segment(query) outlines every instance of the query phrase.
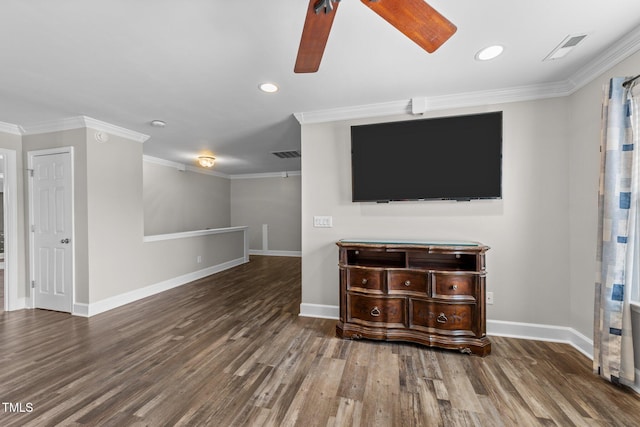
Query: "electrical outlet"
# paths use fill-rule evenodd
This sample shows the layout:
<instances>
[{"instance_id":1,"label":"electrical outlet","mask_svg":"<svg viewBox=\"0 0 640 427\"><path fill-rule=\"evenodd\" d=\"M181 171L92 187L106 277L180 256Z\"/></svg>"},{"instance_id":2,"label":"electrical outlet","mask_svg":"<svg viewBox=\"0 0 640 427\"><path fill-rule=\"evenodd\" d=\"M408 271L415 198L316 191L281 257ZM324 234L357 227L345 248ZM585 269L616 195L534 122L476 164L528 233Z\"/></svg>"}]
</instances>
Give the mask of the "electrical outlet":
<instances>
[{"instance_id":1,"label":"electrical outlet","mask_svg":"<svg viewBox=\"0 0 640 427\"><path fill-rule=\"evenodd\" d=\"M198 256L197 257L196 262L199 263L203 262L202 261L202 257L200 255Z\"/></svg>"},{"instance_id":2,"label":"electrical outlet","mask_svg":"<svg viewBox=\"0 0 640 427\"><path fill-rule=\"evenodd\" d=\"M494 296L493 292L486 292L486 302L489 306L490 305L494 304Z\"/></svg>"}]
</instances>

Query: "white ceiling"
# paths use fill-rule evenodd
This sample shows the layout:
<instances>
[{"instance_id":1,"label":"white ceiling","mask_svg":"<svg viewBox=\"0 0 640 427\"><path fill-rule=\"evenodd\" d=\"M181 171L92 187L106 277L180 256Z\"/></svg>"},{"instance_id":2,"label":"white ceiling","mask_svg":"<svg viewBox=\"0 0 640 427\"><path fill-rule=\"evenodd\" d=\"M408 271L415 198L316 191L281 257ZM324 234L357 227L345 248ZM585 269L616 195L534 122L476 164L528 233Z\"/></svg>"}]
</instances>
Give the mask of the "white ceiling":
<instances>
[{"instance_id":1,"label":"white ceiling","mask_svg":"<svg viewBox=\"0 0 640 427\"><path fill-rule=\"evenodd\" d=\"M308 118L325 110L336 111L398 103L403 106L412 97L426 97L428 106L440 98L473 99L473 93L481 93L484 100L497 93L535 97L572 91L592 74L640 49L640 0L541 0L537 1L459 0L430 0L430 4L458 26L458 32L433 55L425 52L357 0L341 1L319 72L312 74L292 73L308 0L242 1L202 0L1 0L0 5L0 122L25 126L82 115L151 136L144 144L144 154L190 165L197 154L209 151L219 159L214 170L227 174L261 173L300 169L300 159L278 159L270 152L300 148L300 125L292 113L304 112ZM542 62L543 58L569 35L584 34L589 36L563 60ZM497 43L505 45L505 53L491 62L477 62L473 57L480 48ZM281 88L277 94L264 94L257 87L264 81L276 82ZM153 128L149 124L154 118L168 122L166 128Z\"/></svg>"}]
</instances>

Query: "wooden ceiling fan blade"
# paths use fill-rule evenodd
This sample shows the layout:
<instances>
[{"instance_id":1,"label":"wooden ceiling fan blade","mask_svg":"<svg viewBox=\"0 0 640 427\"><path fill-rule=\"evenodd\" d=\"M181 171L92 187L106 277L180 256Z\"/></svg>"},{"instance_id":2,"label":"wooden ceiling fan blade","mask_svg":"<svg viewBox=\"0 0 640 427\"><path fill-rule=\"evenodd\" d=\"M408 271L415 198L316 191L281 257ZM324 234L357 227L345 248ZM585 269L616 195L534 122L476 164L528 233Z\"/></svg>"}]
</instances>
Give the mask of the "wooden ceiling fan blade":
<instances>
[{"instance_id":1,"label":"wooden ceiling fan blade","mask_svg":"<svg viewBox=\"0 0 640 427\"><path fill-rule=\"evenodd\" d=\"M376 13L428 52L432 53L448 40L456 32L457 27L423 0L360 0Z\"/></svg>"},{"instance_id":2,"label":"wooden ceiling fan blade","mask_svg":"<svg viewBox=\"0 0 640 427\"><path fill-rule=\"evenodd\" d=\"M294 73L312 73L318 71L334 18L338 8L339 3L332 0L310 0L301 38L297 57L294 69Z\"/></svg>"}]
</instances>

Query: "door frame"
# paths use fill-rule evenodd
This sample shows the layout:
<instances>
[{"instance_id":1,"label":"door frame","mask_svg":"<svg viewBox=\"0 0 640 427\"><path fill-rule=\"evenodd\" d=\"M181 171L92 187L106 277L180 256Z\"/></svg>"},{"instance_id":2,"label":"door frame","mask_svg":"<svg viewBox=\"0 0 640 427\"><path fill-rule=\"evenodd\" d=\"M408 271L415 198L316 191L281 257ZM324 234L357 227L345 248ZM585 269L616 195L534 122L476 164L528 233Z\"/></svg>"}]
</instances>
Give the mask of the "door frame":
<instances>
[{"instance_id":1,"label":"door frame","mask_svg":"<svg viewBox=\"0 0 640 427\"><path fill-rule=\"evenodd\" d=\"M76 303L76 286L75 267L76 263L75 240L75 164L73 147L67 146L57 148L28 151L27 156L28 184L28 197L29 203L28 214L29 222L27 225L29 236L29 277L28 284L30 304L32 308L36 308L35 295L32 284L35 279L35 258L34 235L33 228L34 222L33 199L34 195L33 190L33 159L37 156L59 154L69 154L71 167L70 171L71 193L71 240L72 244L71 253L71 278L72 298L70 310L70 314L74 314Z\"/></svg>"},{"instance_id":2,"label":"door frame","mask_svg":"<svg viewBox=\"0 0 640 427\"><path fill-rule=\"evenodd\" d=\"M4 210L5 255L4 290L4 311L10 311L26 308L26 298L19 298L18 279L18 187L17 162L17 154L15 150L0 148L0 153L4 167L3 192L4 197L2 201Z\"/></svg>"}]
</instances>

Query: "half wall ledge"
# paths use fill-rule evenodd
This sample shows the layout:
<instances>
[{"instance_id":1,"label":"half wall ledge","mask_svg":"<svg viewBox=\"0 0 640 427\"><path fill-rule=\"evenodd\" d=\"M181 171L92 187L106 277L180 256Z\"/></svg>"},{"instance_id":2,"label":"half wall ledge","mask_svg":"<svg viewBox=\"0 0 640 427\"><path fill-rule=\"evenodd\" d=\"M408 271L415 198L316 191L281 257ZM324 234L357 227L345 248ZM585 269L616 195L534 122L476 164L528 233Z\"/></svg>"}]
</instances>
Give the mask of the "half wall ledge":
<instances>
[{"instance_id":1,"label":"half wall ledge","mask_svg":"<svg viewBox=\"0 0 640 427\"><path fill-rule=\"evenodd\" d=\"M230 227L210 229L197 230L182 232L163 234L144 236L143 241L144 243L178 239L228 233L243 232L244 249L243 254L245 262L249 262L249 247L248 226L233 226L235 227Z\"/></svg>"}]
</instances>

